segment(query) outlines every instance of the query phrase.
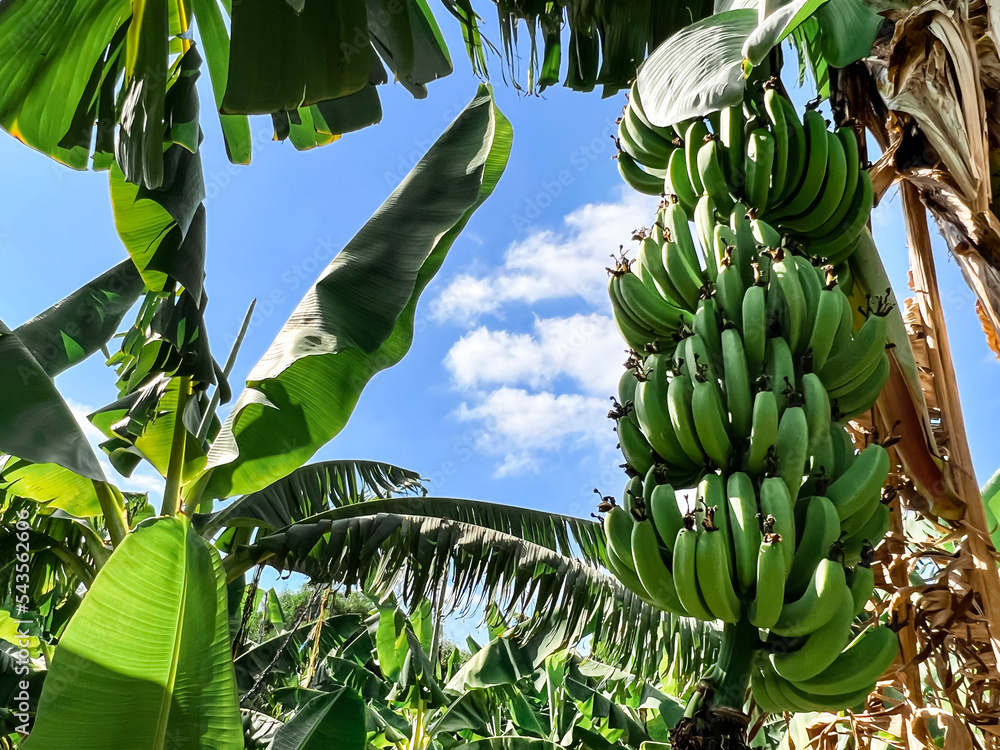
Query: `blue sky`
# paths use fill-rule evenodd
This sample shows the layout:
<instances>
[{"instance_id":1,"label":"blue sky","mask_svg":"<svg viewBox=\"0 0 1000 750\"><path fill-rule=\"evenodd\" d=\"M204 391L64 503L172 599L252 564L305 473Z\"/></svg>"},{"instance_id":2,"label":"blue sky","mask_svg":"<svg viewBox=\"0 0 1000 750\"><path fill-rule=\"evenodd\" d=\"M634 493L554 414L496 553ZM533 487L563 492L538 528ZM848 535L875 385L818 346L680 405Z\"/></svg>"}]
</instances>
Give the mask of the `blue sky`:
<instances>
[{"instance_id":1,"label":"blue sky","mask_svg":"<svg viewBox=\"0 0 1000 750\"><path fill-rule=\"evenodd\" d=\"M611 137L625 94L607 99L557 88L540 97L520 96L501 81L499 60L492 60L498 104L515 126L512 161L492 198L477 212L421 300L414 346L400 365L373 378L347 428L315 457L385 460L423 473L432 494L475 498L581 516L595 509L594 487L618 495L623 479L607 409L626 355L611 322L605 293L607 256L629 240L631 228L650 223L655 201L627 193L616 171ZM322 267L369 217L428 146L474 94L477 83L464 56L456 24L441 13L457 72L431 85L429 98L417 102L400 86L380 86L385 115L382 123L318 150L298 154L289 143L271 143L269 118L254 119L255 152L251 167L234 167L227 162L216 119L207 110L203 118L209 240L207 276L209 330L216 357L223 360L252 297L259 305L233 375L236 390ZM0 254L7 268L0 318L12 328L125 257L113 227L105 174L70 172L5 135L0 138L0 160L6 174L0 218ZM982 484L1000 464L1000 449L991 431L1000 416L996 359L987 348L974 311L974 299L935 232L939 276L977 473ZM59 377L59 386L80 414L114 400L114 377L98 356ZM906 247L895 190L875 210L875 235L899 298L906 297ZM155 492L161 480L147 468L122 485ZM488 36L497 39L495 18L485 23Z\"/></svg>"}]
</instances>

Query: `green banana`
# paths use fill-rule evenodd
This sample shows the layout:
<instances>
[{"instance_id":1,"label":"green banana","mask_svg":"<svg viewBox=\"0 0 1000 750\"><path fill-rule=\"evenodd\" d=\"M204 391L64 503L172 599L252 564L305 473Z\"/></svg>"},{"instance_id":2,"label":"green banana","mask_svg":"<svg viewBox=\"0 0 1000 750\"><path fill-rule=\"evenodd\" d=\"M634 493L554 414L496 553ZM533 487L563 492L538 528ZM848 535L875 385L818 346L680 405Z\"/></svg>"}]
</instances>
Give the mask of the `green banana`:
<instances>
[{"instance_id":1,"label":"green banana","mask_svg":"<svg viewBox=\"0 0 1000 750\"><path fill-rule=\"evenodd\" d=\"M633 562L638 578L652 600L659 608L685 617L687 613L680 603L673 580L672 574L661 556L657 534L651 521L645 520L633 524L631 542L633 557Z\"/></svg>"},{"instance_id":2,"label":"green banana","mask_svg":"<svg viewBox=\"0 0 1000 750\"><path fill-rule=\"evenodd\" d=\"M702 477L697 488L697 500L705 510L705 516L707 517L709 509L714 509L714 525L723 532L727 539L731 538L726 485L723 477L714 472L709 472ZM731 562L731 556L730 545L728 541L724 549L728 566Z\"/></svg>"},{"instance_id":3,"label":"green banana","mask_svg":"<svg viewBox=\"0 0 1000 750\"><path fill-rule=\"evenodd\" d=\"M840 653L832 664L813 678L795 683L797 688L816 695L825 696L852 693L873 688L878 680L895 661L899 650L898 635L886 626L877 626L866 629L859 635Z\"/></svg>"},{"instance_id":4,"label":"green banana","mask_svg":"<svg viewBox=\"0 0 1000 750\"><path fill-rule=\"evenodd\" d=\"M845 561L852 562L861 559L863 549L866 543L876 548L884 538L891 525L891 510L888 505L878 502L873 509L866 522L852 534L844 539L841 543Z\"/></svg>"},{"instance_id":5,"label":"green banana","mask_svg":"<svg viewBox=\"0 0 1000 750\"><path fill-rule=\"evenodd\" d=\"M806 137L805 131L792 102L783 96L776 101L783 108L788 134L788 155L785 179L781 193L775 197L773 204L779 205L798 189L808 161Z\"/></svg>"},{"instance_id":6,"label":"green banana","mask_svg":"<svg viewBox=\"0 0 1000 750\"><path fill-rule=\"evenodd\" d=\"M767 88L764 94L764 108L770 122L774 137L774 156L770 191L776 197L783 193L787 173L789 150L789 129L784 107L780 103L781 95L775 88Z\"/></svg>"},{"instance_id":7,"label":"green banana","mask_svg":"<svg viewBox=\"0 0 1000 750\"><path fill-rule=\"evenodd\" d=\"M666 177L662 188L668 196L675 196L686 212L692 212L695 208L698 196L693 189L688 174L684 149L678 148L671 155L668 161Z\"/></svg>"},{"instance_id":8,"label":"green banana","mask_svg":"<svg viewBox=\"0 0 1000 750\"><path fill-rule=\"evenodd\" d=\"M741 336L735 328L727 328L721 332L721 338L724 384L732 434L736 436L747 436L751 433L753 401L748 367Z\"/></svg>"},{"instance_id":9,"label":"green banana","mask_svg":"<svg viewBox=\"0 0 1000 750\"><path fill-rule=\"evenodd\" d=\"M711 359L705 363L710 365L713 370L717 370L722 361L722 350L721 333L718 320L718 309L714 298L706 298L699 301L692 324L695 335L699 336L709 353Z\"/></svg>"},{"instance_id":10,"label":"green banana","mask_svg":"<svg viewBox=\"0 0 1000 750\"><path fill-rule=\"evenodd\" d=\"M784 481L777 477L767 477L761 482L759 496L762 517L773 516L774 520L773 532L781 536L786 571L791 572L796 542L796 526L792 500Z\"/></svg>"},{"instance_id":11,"label":"green banana","mask_svg":"<svg viewBox=\"0 0 1000 750\"><path fill-rule=\"evenodd\" d=\"M798 216L787 219L782 222L784 228L797 233L805 232L826 222L836 211L842 198L848 177L847 173L848 169L847 158L842 141L835 133L826 130L826 136L828 143L828 158L825 179L819 194L809 208Z\"/></svg>"},{"instance_id":12,"label":"green banana","mask_svg":"<svg viewBox=\"0 0 1000 750\"><path fill-rule=\"evenodd\" d=\"M809 454L815 453L823 442L829 439L829 425L831 421L831 404L826 391L818 375L814 373L804 373L801 378L801 385L809 437L807 448Z\"/></svg>"},{"instance_id":13,"label":"green banana","mask_svg":"<svg viewBox=\"0 0 1000 750\"><path fill-rule=\"evenodd\" d=\"M632 561L631 541L632 527L635 522L630 513L621 506L615 505L605 514L604 525L609 548L628 568L634 572L634 565Z\"/></svg>"},{"instance_id":14,"label":"green banana","mask_svg":"<svg viewBox=\"0 0 1000 750\"><path fill-rule=\"evenodd\" d=\"M693 466L676 435L664 395L669 387L668 370L672 365L669 356L664 354L652 354L645 361L645 380L637 384L634 399L634 411L637 421L653 450L670 466L685 468Z\"/></svg>"},{"instance_id":15,"label":"green banana","mask_svg":"<svg viewBox=\"0 0 1000 750\"><path fill-rule=\"evenodd\" d=\"M761 542L761 532L758 517L758 505L753 483L749 476L742 472L735 472L729 475L727 483L727 492L729 509L728 518L733 545L736 576L741 590L745 593L753 588L757 572L757 557Z\"/></svg>"},{"instance_id":16,"label":"green banana","mask_svg":"<svg viewBox=\"0 0 1000 750\"><path fill-rule=\"evenodd\" d=\"M671 550L677 538L677 532L683 527L683 518L676 500L675 492L672 486L668 484L662 484L656 486L652 491L647 510L650 517L664 547Z\"/></svg>"},{"instance_id":17,"label":"green banana","mask_svg":"<svg viewBox=\"0 0 1000 750\"><path fill-rule=\"evenodd\" d=\"M747 204L759 212L764 212L768 208L771 178L773 171L775 151L775 143L774 138L765 128L758 128L751 133L747 145L746 158L744 162L744 171L746 178L744 189Z\"/></svg>"},{"instance_id":18,"label":"green banana","mask_svg":"<svg viewBox=\"0 0 1000 750\"><path fill-rule=\"evenodd\" d=\"M629 417L623 417L617 420L616 427L620 448L627 463L636 471L642 474L649 470L654 464L653 450L638 426Z\"/></svg>"},{"instance_id":19,"label":"green banana","mask_svg":"<svg viewBox=\"0 0 1000 750\"><path fill-rule=\"evenodd\" d=\"M798 267L789 256L779 249L775 254L772 266L773 271L772 278L777 280L785 300L784 313L782 324L783 331L787 331L787 338L792 353L796 355L801 354L807 343L804 337L804 327L811 318L808 313L805 297L798 274Z\"/></svg>"},{"instance_id":20,"label":"green banana","mask_svg":"<svg viewBox=\"0 0 1000 750\"><path fill-rule=\"evenodd\" d=\"M775 681L780 684L779 691L783 698L794 702L798 712L825 712L838 711L846 709L858 709L865 704L869 693L874 687L874 683L854 692L835 695L819 695L799 689L796 684L777 675Z\"/></svg>"},{"instance_id":21,"label":"green banana","mask_svg":"<svg viewBox=\"0 0 1000 750\"><path fill-rule=\"evenodd\" d=\"M683 299L670 279L662 260L661 246L651 236L641 240L635 263L648 274L658 292L666 302L679 309L684 309Z\"/></svg>"},{"instance_id":22,"label":"green banana","mask_svg":"<svg viewBox=\"0 0 1000 750\"><path fill-rule=\"evenodd\" d=\"M708 127L703 119L695 119L688 127L684 135L684 147L687 172L693 192L697 195L701 195L705 190L698 168L698 154L709 133Z\"/></svg>"},{"instance_id":23,"label":"green banana","mask_svg":"<svg viewBox=\"0 0 1000 750\"><path fill-rule=\"evenodd\" d=\"M855 446L853 441L845 426L832 421L830 427L834 458L834 467L827 474L833 479L842 476L853 464L856 459Z\"/></svg>"},{"instance_id":24,"label":"green banana","mask_svg":"<svg viewBox=\"0 0 1000 750\"><path fill-rule=\"evenodd\" d=\"M744 295L744 288L740 270L737 264L727 259L721 268L715 282L715 298L722 309L727 319L742 328L742 306Z\"/></svg>"},{"instance_id":25,"label":"green banana","mask_svg":"<svg viewBox=\"0 0 1000 750\"><path fill-rule=\"evenodd\" d=\"M732 185L743 185L743 155L745 151L744 140L744 130L745 120L742 105L736 105L722 110L720 117L720 138L726 158L723 163L728 183Z\"/></svg>"},{"instance_id":26,"label":"green banana","mask_svg":"<svg viewBox=\"0 0 1000 750\"><path fill-rule=\"evenodd\" d=\"M648 195L662 195L664 190L664 180L643 170L638 164L633 156L626 151L622 150L617 154L617 164L619 172L625 183L638 192Z\"/></svg>"},{"instance_id":27,"label":"green banana","mask_svg":"<svg viewBox=\"0 0 1000 750\"><path fill-rule=\"evenodd\" d=\"M890 373L890 362L888 354L883 351L875 368L864 380L849 392L841 395L837 398L836 403L839 416L838 421L843 421L868 411L875 404Z\"/></svg>"},{"instance_id":28,"label":"green banana","mask_svg":"<svg viewBox=\"0 0 1000 750\"><path fill-rule=\"evenodd\" d=\"M766 293L763 286L755 284L746 289L742 302L742 335L747 361L747 366L751 377L755 377L762 372L765 356L767 337L767 322Z\"/></svg>"},{"instance_id":29,"label":"green banana","mask_svg":"<svg viewBox=\"0 0 1000 750\"><path fill-rule=\"evenodd\" d=\"M839 517L843 520L856 512L874 496L878 496L887 478L890 464L888 453L880 444L872 443L860 453L849 468L828 486L826 495L837 509Z\"/></svg>"},{"instance_id":30,"label":"green banana","mask_svg":"<svg viewBox=\"0 0 1000 750\"><path fill-rule=\"evenodd\" d=\"M669 202L660 212L660 220L667 238L662 248L663 264L676 288L682 296L687 308L692 311L696 308L705 281L688 223L688 214L679 203Z\"/></svg>"},{"instance_id":31,"label":"green banana","mask_svg":"<svg viewBox=\"0 0 1000 750\"><path fill-rule=\"evenodd\" d=\"M826 121L821 113L813 109L807 109L803 118L808 159L803 177L797 189L789 193L787 202L778 209L774 216L780 219L792 218L804 213L812 204L822 187L827 170L828 150L829 144Z\"/></svg>"},{"instance_id":32,"label":"green banana","mask_svg":"<svg viewBox=\"0 0 1000 750\"><path fill-rule=\"evenodd\" d=\"M847 579L849 587L852 593L854 615L858 616L866 607L874 592L875 581L874 572L867 561L862 559L849 573Z\"/></svg>"},{"instance_id":33,"label":"green banana","mask_svg":"<svg viewBox=\"0 0 1000 750\"><path fill-rule=\"evenodd\" d=\"M753 264L757 258L757 241L754 237L748 214L749 210L744 203L736 203L730 213L730 221L729 226L735 237L735 243L736 249L733 254L733 259L741 271L741 276L744 286L748 287L755 282L753 270Z\"/></svg>"},{"instance_id":34,"label":"green banana","mask_svg":"<svg viewBox=\"0 0 1000 750\"><path fill-rule=\"evenodd\" d=\"M843 220L836 224L828 222L821 226L818 232L829 228L825 233L807 242L807 248L813 256L826 258L830 264L836 265L847 259L856 246L856 241L866 228L874 202L874 188L870 174L866 170L859 173L859 183L852 203Z\"/></svg>"},{"instance_id":35,"label":"green banana","mask_svg":"<svg viewBox=\"0 0 1000 750\"><path fill-rule=\"evenodd\" d=\"M759 218L750 219L750 229L755 240L759 245L763 245L769 248L779 248L781 245L781 233L771 224Z\"/></svg>"},{"instance_id":36,"label":"green banana","mask_svg":"<svg viewBox=\"0 0 1000 750\"><path fill-rule=\"evenodd\" d=\"M854 203L854 198L860 183L860 174L863 170L860 164L860 158L857 138L852 128L844 127L837 129L836 134L840 141L845 154L846 166L846 179L843 191L836 209L824 222L805 229L802 234L808 239L815 239L827 233L834 227L838 227L847 215Z\"/></svg>"},{"instance_id":37,"label":"green banana","mask_svg":"<svg viewBox=\"0 0 1000 750\"><path fill-rule=\"evenodd\" d=\"M626 106L619 128L620 137L624 134L629 142L634 143L642 153L633 153L634 157L646 166L653 167L661 170L665 169L670 156L676 148L672 143L674 136L672 129L665 129L661 133L660 129L650 127L645 123L632 106ZM642 158L648 155L648 161Z\"/></svg>"},{"instance_id":38,"label":"green banana","mask_svg":"<svg viewBox=\"0 0 1000 750\"><path fill-rule=\"evenodd\" d=\"M697 537L696 568L698 579L698 587L706 604L715 618L727 623L736 623L740 618L740 601L734 589L730 574L730 568L728 551L729 535L715 526L712 509L706 514L705 531ZM726 512L725 505L721 505L718 510L723 516Z\"/></svg>"},{"instance_id":39,"label":"green banana","mask_svg":"<svg viewBox=\"0 0 1000 750\"><path fill-rule=\"evenodd\" d=\"M886 321L885 316L876 312L869 315L848 346L838 350L830 357L822 370L818 373L831 399L835 399L852 391L864 382L878 366L886 346Z\"/></svg>"},{"instance_id":40,"label":"green banana","mask_svg":"<svg viewBox=\"0 0 1000 750\"><path fill-rule=\"evenodd\" d=\"M653 153L641 143L637 133L627 122L627 113L619 119L617 137L619 147L635 159L637 163L649 170L665 170L670 151L663 150L660 154Z\"/></svg>"},{"instance_id":41,"label":"green banana","mask_svg":"<svg viewBox=\"0 0 1000 750\"><path fill-rule=\"evenodd\" d=\"M693 389L689 378L683 373L678 373L670 381L667 391L667 401L672 426L683 451L691 461L697 464L703 464L706 460L705 454L698 440L696 427L692 410L691 398Z\"/></svg>"},{"instance_id":42,"label":"green banana","mask_svg":"<svg viewBox=\"0 0 1000 750\"><path fill-rule=\"evenodd\" d=\"M777 474L785 484L792 504L796 502L803 480L808 454L809 430L805 411L801 406L787 407L780 418L776 443L776 462Z\"/></svg>"},{"instance_id":43,"label":"green banana","mask_svg":"<svg viewBox=\"0 0 1000 750\"><path fill-rule=\"evenodd\" d=\"M703 376L696 378L693 388L691 405L698 441L705 453L717 467L723 470L727 468L732 447L731 441L727 432L727 420L718 383L713 379Z\"/></svg>"},{"instance_id":44,"label":"green banana","mask_svg":"<svg viewBox=\"0 0 1000 750\"><path fill-rule=\"evenodd\" d=\"M779 714L786 710L785 706L771 697L767 690L761 670L755 665L752 669L750 679L750 688L754 701L763 713L768 714Z\"/></svg>"},{"instance_id":45,"label":"green banana","mask_svg":"<svg viewBox=\"0 0 1000 750\"><path fill-rule=\"evenodd\" d=\"M713 283L717 280L717 276L726 265L731 262L736 242L735 234L730 228L722 224L716 224L712 230L713 236L711 248L712 252L708 260L709 266L716 265L711 275Z\"/></svg>"},{"instance_id":46,"label":"green banana","mask_svg":"<svg viewBox=\"0 0 1000 750\"><path fill-rule=\"evenodd\" d=\"M805 522L800 535L786 586L787 593L798 597L805 591L813 578L813 574L830 552L830 548L840 537L840 519L833 504L824 496L813 496L807 501L805 513Z\"/></svg>"},{"instance_id":47,"label":"green banana","mask_svg":"<svg viewBox=\"0 0 1000 750\"><path fill-rule=\"evenodd\" d=\"M873 520L879 507L883 505L881 501L881 493L874 493L857 511L843 519L840 523L842 542L846 547L847 540L852 539L864 529L868 528L870 521L874 531L878 531L882 516L887 522L890 518L888 513ZM881 536L876 536L872 543L877 544ZM859 551L862 538L858 538L857 547Z\"/></svg>"},{"instance_id":48,"label":"green banana","mask_svg":"<svg viewBox=\"0 0 1000 750\"><path fill-rule=\"evenodd\" d=\"M697 570L697 549L700 533L692 528L685 526L678 533L673 550L672 567L674 581L680 603L690 616L703 620L710 621L715 619L703 597L698 585ZM693 524L693 517L688 516L686 524Z\"/></svg>"},{"instance_id":49,"label":"green banana","mask_svg":"<svg viewBox=\"0 0 1000 750\"><path fill-rule=\"evenodd\" d=\"M769 378L770 389L775 395L779 414L783 413L791 391L795 390L795 369L792 354L787 341L781 337L768 338L767 345L767 356L766 371Z\"/></svg>"},{"instance_id":50,"label":"green banana","mask_svg":"<svg viewBox=\"0 0 1000 750\"><path fill-rule=\"evenodd\" d=\"M733 204L723 167L719 141L714 137L709 136L699 150L697 156L697 166L700 179L705 193L711 197L720 211L728 214Z\"/></svg>"},{"instance_id":51,"label":"green banana","mask_svg":"<svg viewBox=\"0 0 1000 750\"><path fill-rule=\"evenodd\" d=\"M769 451L776 444L779 425L777 398L773 391L764 390L757 393L754 400L751 435L745 461L746 472L757 477L764 472Z\"/></svg>"},{"instance_id":52,"label":"green banana","mask_svg":"<svg viewBox=\"0 0 1000 750\"><path fill-rule=\"evenodd\" d=\"M762 629L771 629L780 617L784 596L786 576L785 559L780 535L771 533L764 536L759 548L756 576L756 593L749 612L750 622L756 627Z\"/></svg>"},{"instance_id":53,"label":"green banana","mask_svg":"<svg viewBox=\"0 0 1000 750\"><path fill-rule=\"evenodd\" d=\"M669 338L686 322L690 320L690 313L671 304L658 294L655 289L643 283L637 275L631 272L626 272L619 277L622 300L631 313L633 318L662 338Z\"/></svg>"},{"instance_id":54,"label":"green banana","mask_svg":"<svg viewBox=\"0 0 1000 750\"><path fill-rule=\"evenodd\" d=\"M715 217L716 213L716 204L711 194L705 193L698 200L693 215L697 236L705 257L706 270L709 277L714 279L718 272L717 258L713 258L714 254L716 223Z\"/></svg>"},{"instance_id":55,"label":"green banana","mask_svg":"<svg viewBox=\"0 0 1000 750\"><path fill-rule=\"evenodd\" d=\"M620 287L617 276L612 274L609 283L609 295L612 306L613 318L621 336L629 345L632 349L640 352L644 351L647 344L657 340L658 337L633 318L631 313L620 298Z\"/></svg>"},{"instance_id":56,"label":"green banana","mask_svg":"<svg viewBox=\"0 0 1000 750\"><path fill-rule=\"evenodd\" d=\"M606 550L605 564L608 569L624 586L641 599L652 606L656 606L653 602L649 594L642 585L636 573L608 546Z\"/></svg>"},{"instance_id":57,"label":"green banana","mask_svg":"<svg viewBox=\"0 0 1000 750\"><path fill-rule=\"evenodd\" d=\"M696 332L686 338L678 345L677 356L683 360L684 370L692 382L696 380L700 369L704 369L706 377L711 380L716 380L717 365L721 362L721 356L717 357L713 349L699 333Z\"/></svg>"},{"instance_id":58,"label":"green banana","mask_svg":"<svg viewBox=\"0 0 1000 750\"><path fill-rule=\"evenodd\" d=\"M853 598L845 582L838 588L839 593L834 605L834 613L827 622L809 634L804 642L797 650L770 654L771 665L779 675L792 682L800 682L813 678L831 665L850 640L851 632Z\"/></svg>"},{"instance_id":59,"label":"green banana","mask_svg":"<svg viewBox=\"0 0 1000 750\"><path fill-rule=\"evenodd\" d=\"M846 583L844 569L840 562L825 557L814 568L806 590L799 598L784 605L777 621L771 629L777 635L792 637L803 636L815 632L835 616L838 607L842 604L843 592L851 593ZM849 608L853 605L853 597Z\"/></svg>"},{"instance_id":60,"label":"green banana","mask_svg":"<svg viewBox=\"0 0 1000 750\"><path fill-rule=\"evenodd\" d=\"M819 297L816 313L808 345L808 350L811 354L812 368L815 373L822 370L826 363L834 343L834 339L841 322L844 295L838 286L821 290Z\"/></svg>"},{"instance_id":61,"label":"green banana","mask_svg":"<svg viewBox=\"0 0 1000 750\"><path fill-rule=\"evenodd\" d=\"M630 477L625 486L622 498L621 507L627 511L634 519L638 509L642 506L643 490L643 482L642 475Z\"/></svg>"},{"instance_id":62,"label":"green banana","mask_svg":"<svg viewBox=\"0 0 1000 750\"><path fill-rule=\"evenodd\" d=\"M821 269L814 267L810 259L803 255L794 255L790 258L797 267L797 274L805 299L807 319L804 323L805 329L802 335L808 339L811 333L811 324L814 320L817 312L819 296L822 290L824 273Z\"/></svg>"}]
</instances>

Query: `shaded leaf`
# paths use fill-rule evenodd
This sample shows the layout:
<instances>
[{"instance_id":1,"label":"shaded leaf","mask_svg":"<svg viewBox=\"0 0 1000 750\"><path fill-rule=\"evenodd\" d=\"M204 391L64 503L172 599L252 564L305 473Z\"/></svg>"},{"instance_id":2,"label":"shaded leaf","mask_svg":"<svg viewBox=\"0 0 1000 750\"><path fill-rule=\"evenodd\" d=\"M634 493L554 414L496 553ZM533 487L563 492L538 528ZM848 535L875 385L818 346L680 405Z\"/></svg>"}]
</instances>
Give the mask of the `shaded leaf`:
<instances>
[{"instance_id":1,"label":"shaded leaf","mask_svg":"<svg viewBox=\"0 0 1000 750\"><path fill-rule=\"evenodd\" d=\"M830 0L816 10L815 17L819 26L819 47L826 62L834 67L842 68L869 55L876 37L884 19L861 0Z\"/></svg>"},{"instance_id":2,"label":"shaded leaf","mask_svg":"<svg viewBox=\"0 0 1000 750\"><path fill-rule=\"evenodd\" d=\"M53 377L102 348L116 332L125 314L132 306L143 290L143 282L133 262L126 260L106 272L17 328L13 331L47 374Z\"/></svg>"},{"instance_id":3,"label":"shaded leaf","mask_svg":"<svg viewBox=\"0 0 1000 750\"><path fill-rule=\"evenodd\" d=\"M213 498L259 490L298 467L343 428L365 384L377 372L398 363L412 342L414 313L418 297L443 262L445 255L475 209L491 194L506 164L511 142L510 124L496 108L489 90L481 86L478 94L373 217L334 260L308 292L247 380L247 388L234 405L209 454L210 478L204 493Z\"/></svg>"},{"instance_id":4,"label":"shaded leaf","mask_svg":"<svg viewBox=\"0 0 1000 750\"><path fill-rule=\"evenodd\" d=\"M325 750L331 747L346 750L364 750L366 737L365 705L359 696L347 688L341 689L313 698L289 721L279 728L268 746L268 750Z\"/></svg>"},{"instance_id":5,"label":"shaded leaf","mask_svg":"<svg viewBox=\"0 0 1000 750\"><path fill-rule=\"evenodd\" d=\"M161 750L168 748L243 748L242 734L229 642L225 582L218 554L180 518L161 518L130 533L107 562L60 640L44 686L33 731L24 746L30 750L65 747L69 736L75 748L107 748L109 737L127 738L132 745Z\"/></svg>"},{"instance_id":6,"label":"shaded leaf","mask_svg":"<svg viewBox=\"0 0 1000 750\"><path fill-rule=\"evenodd\" d=\"M51 379L18 338L0 320L0 452L40 464L52 463L88 478L104 482L103 472L79 425Z\"/></svg>"},{"instance_id":7,"label":"shaded leaf","mask_svg":"<svg viewBox=\"0 0 1000 750\"><path fill-rule=\"evenodd\" d=\"M131 10L129 0L81 0L74 2L59 0L9 0L0 5L0 126L26 144L75 169L86 169L93 119L87 126L86 145L82 144L79 134L65 147L61 143L72 129L78 108L90 111L89 91L92 97L97 82L93 75L116 31L128 20Z\"/></svg>"},{"instance_id":8,"label":"shaded leaf","mask_svg":"<svg viewBox=\"0 0 1000 750\"><path fill-rule=\"evenodd\" d=\"M757 25L757 13L750 9L736 9L711 16L684 28L660 45L638 69L637 85L645 113L653 124L666 126L742 102L745 81L742 66L744 44Z\"/></svg>"}]
</instances>

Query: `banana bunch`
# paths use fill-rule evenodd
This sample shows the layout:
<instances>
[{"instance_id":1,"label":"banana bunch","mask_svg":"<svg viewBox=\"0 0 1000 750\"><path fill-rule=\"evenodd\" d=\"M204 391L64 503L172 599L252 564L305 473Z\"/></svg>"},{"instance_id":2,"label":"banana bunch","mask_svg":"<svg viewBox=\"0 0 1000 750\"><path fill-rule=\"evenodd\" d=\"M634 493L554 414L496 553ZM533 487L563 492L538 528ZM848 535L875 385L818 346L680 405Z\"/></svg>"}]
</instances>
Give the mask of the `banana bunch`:
<instances>
[{"instance_id":1,"label":"banana bunch","mask_svg":"<svg viewBox=\"0 0 1000 750\"><path fill-rule=\"evenodd\" d=\"M640 192L652 195L674 195L687 212L694 213L699 201L709 197L709 208L725 216L737 200L774 226L808 254L836 267L844 263L854 250L864 230L874 202L873 180L861 162L855 131L848 127L829 130L825 118L815 109L807 109L801 121L791 102L772 88L767 89L760 104L727 108L707 120L697 119L664 128L653 126L644 113L635 86L619 121L618 142L618 168L625 182Z\"/></svg>"}]
</instances>

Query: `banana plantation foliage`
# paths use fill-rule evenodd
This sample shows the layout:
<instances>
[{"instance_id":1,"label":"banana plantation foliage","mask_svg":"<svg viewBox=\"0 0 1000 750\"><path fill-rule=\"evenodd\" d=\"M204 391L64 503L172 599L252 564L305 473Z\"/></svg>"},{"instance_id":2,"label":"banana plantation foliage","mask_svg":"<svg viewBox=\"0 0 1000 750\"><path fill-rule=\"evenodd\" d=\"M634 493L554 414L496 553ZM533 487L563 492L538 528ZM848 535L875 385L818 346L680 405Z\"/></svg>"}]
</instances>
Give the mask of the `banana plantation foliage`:
<instances>
[{"instance_id":1,"label":"banana plantation foliage","mask_svg":"<svg viewBox=\"0 0 1000 750\"><path fill-rule=\"evenodd\" d=\"M1000 581L994 544L996 478L979 492L962 418L926 218L935 217L973 290L988 343L999 356L997 218L992 211L1000 61L1000 4L983 0L742 0L560 0L556 2L377 0L0 0L0 128L64 168L105 172L122 260L17 328L0 325L0 748L251 748L546 749L1000 747ZM599 516L581 518L483 501L430 496L419 471L376 461L312 459L344 428L372 376L402 361L414 338L417 303L468 222L497 188L514 146L512 128L484 80L499 66L506 84L533 95L557 85L621 100L615 164L626 187L660 202L608 268L608 306L628 355L611 412L624 468L621 495L599 498ZM312 285L251 370L233 375L253 305L231 352L213 352L205 320L207 236L202 117L218 118L229 161L251 164L250 115L269 115L275 139L309 151L383 120L379 86L392 82L434 107L434 81L451 74L468 76L474 97ZM100 352L118 398L88 415L114 474L106 472L53 379ZM913 298L892 289L871 233L871 210L898 184L909 243ZM446 616L480 610L490 639L453 644L443 637ZM118 487L143 463L162 476L162 505ZM294 595L261 588L266 567L307 580ZM469 63L455 68L441 28L459 28ZM803 110L788 94L799 86L816 96Z\"/></svg>"}]
</instances>

